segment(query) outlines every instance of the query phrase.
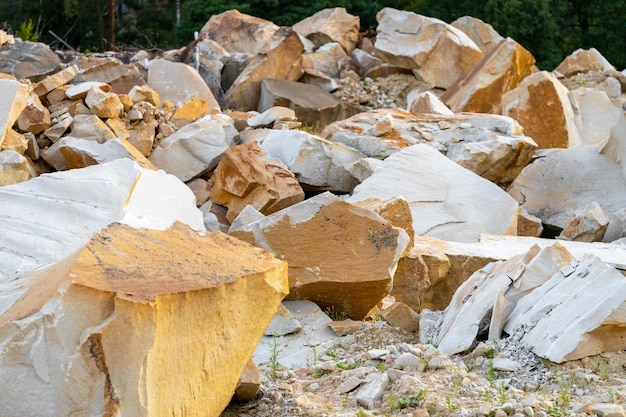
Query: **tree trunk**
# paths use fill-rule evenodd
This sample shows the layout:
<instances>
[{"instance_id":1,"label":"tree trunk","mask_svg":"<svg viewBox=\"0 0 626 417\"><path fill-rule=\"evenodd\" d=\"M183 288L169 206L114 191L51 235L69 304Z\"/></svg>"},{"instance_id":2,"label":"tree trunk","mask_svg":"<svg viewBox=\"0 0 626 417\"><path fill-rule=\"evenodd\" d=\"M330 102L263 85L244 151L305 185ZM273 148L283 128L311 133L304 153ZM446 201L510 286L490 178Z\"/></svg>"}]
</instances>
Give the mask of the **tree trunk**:
<instances>
[{"instance_id":1,"label":"tree trunk","mask_svg":"<svg viewBox=\"0 0 626 417\"><path fill-rule=\"evenodd\" d=\"M115 39L115 0L109 0L109 48L114 48L116 40Z\"/></svg>"}]
</instances>

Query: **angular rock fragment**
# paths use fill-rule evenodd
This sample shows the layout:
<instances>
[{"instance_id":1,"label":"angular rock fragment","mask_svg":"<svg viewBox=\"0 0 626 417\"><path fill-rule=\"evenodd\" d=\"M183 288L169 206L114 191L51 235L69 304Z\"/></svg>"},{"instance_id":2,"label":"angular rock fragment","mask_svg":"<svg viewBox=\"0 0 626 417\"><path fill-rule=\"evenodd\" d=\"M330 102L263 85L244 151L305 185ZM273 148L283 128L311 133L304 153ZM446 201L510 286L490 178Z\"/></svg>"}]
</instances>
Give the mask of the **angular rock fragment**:
<instances>
[{"instance_id":1,"label":"angular rock fragment","mask_svg":"<svg viewBox=\"0 0 626 417\"><path fill-rule=\"evenodd\" d=\"M609 157L599 153L600 149L587 145L578 145L535 160L524 169L511 185L508 192L529 213L540 218L544 224L564 228L568 218L572 217L577 208L595 202L599 203L610 215L626 206L626 183L622 171L622 167Z\"/></svg>"},{"instance_id":2,"label":"angular rock fragment","mask_svg":"<svg viewBox=\"0 0 626 417\"><path fill-rule=\"evenodd\" d=\"M401 302L396 302L392 305L384 310L381 315L386 322L403 330L409 332L416 332L419 328L419 314L418 314L405 304Z\"/></svg>"},{"instance_id":3,"label":"angular rock fragment","mask_svg":"<svg viewBox=\"0 0 626 417\"><path fill-rule=\"evenodd\" d=\"M304 200L304 192L295 177L280 160L269 157L256 141L246 144L234 146L226 150L212 175L211 200L228 208L227 218L231 223L246 205L251 205L265 216Z\"/></svg>"},{"instance_id":4,"label":"angular rock fragment","mask_svg":"<svg viewBox=\"0 0 626 417\"><path fill-rule=\"evenodd\" d=\"M553 273L545 283L521 299L509 316L504 329L509 334L514 334L537 355L558 363L581 358L609 351L618 351L626 349L624 329L624 300L626 300L626 281L620 272L592 255L584 257L571 268Z\"/></svg>"},{"instance_id":5,"label":"angular rock fragment","mask_svg":"<svg viewBox=\"0 0 626 417\"><path fill-rule=\"evenodd\" d=\"M199 98L192 98L176 109L170 120L178 130L179 129L196 120L210 112L209 105L205 101Z\"/></svg>"},{"instance_id":6,"label":"angular rock fragment","mask_svg":"<svg viewBox=\"0 0 626 417\"><path fill-rule=\"evenodd\" d=\"M352 202L374 197L385 198L402 195L409 203L413 217L413 226L416 234L430 236L453 241L470 242L477 241L480 233L515 234L517 222L517 203L496 185L459 166L428 145L419 144L404 149L387 158L381 167L368 178L356 187L352 195L348 200Z\"/></svg>"},{"instance_id":7,"label":"angular rock fragment","mask_svg":"<svg viewBox=\"0 0 626 417\"><path fill-rule=\"evenodd\" d=\"M510 37L503 40L477 63L475 67L461 78L442 95L441 99L454 113L465 112L488 113L500 114L502 97L507 92L517 87L521 80L530 74L535 61L533 55Z\"/></svg>"},{"instance_id":8,"label":"angular rock fragment","mask_svg":"<svg viewBox=\"0 0 626 417\"><path fill-rule=\"evenodd\" d=\"M30 91L30 86L24 82L19 82L12 77L5 74L0 74L0 96L2 99L0 102L0 145L1 145L8 130L10 130L28 103Z\"/></svg>"},{"instance_id":9,"label":"angular rock fragment","mask_svg":"<svg viewBox=\"0 0 626 417\"><path fill-rule=\"evenodd\" d=\"M75 76L79 74L80 70L77 65L70 65L64 69L54 74L47 77L40 81L34 86L33 91L35 94L41 98L45 97L48 93L55 89L60 87L70 82Z\"/></svg>"},{"instance_id":10,"label":"angular rock fragment","mask_svg":"<svg viewBox=\"0 0 626 417\"><path fill-rule=\"evenodd\" d=\"M608 139L612 128L621 122L626 119L623 108L613 103L604 91L587 88L579 88L569 92L569 98L573 108L575 124L578 129L580 137L580 142L574 144L583 143L592 145L604 142Z\"/></svg>"},{"instance_id":11,"label":"angular rock fragment","mask_svg":"<svg viewBox=\"0 0 626 417\"><path fill-rule=\"evenodd\" d=\"M331 42L338 42L348 54L352 53L356 46L359 40L360 18L347 13L346 9L339 7L321 10L316 13L293 25L293 29L300 35L310 39L318 47Z\"/></svg>"},{"instance_id":12,"label":"angular rock fragment","mask_svg":"<svg viewBox=\"0 0 626 417\"><path fill-rule=\"evenodd\" d=\"M417 94L412 94L413 92L409 93L407 100L407 111L413 114L437 114L447 116L453 116L454 114L439 98L430 91L424 92L417 92Z\"/></svg>"},{"instance_id":13,"label":"angular rock fragment","mask_svg":"<svg viewBox=\"0 0 626 417\"><path fill-rule=\"evenodd\" d=\"M469 16L462 16L450 24L465 33L478 47L484 54L488 54L498 43L504 39L491 25L477 18Z\"/></svg>"},{"instance_id":14,"label":"angular rock fragment","mask_svg":"<svg viewBox=\"0 0 626 417\"><path fill-rule=\"evenodd\" d=\"M23 182L37 176L31 162L27 158L15 151L11 150L2 150L0 153L0 187Z\"/></svg>"},{"instance_id":15,"label":"angular rock fragment","mask_svg":"<svg viewBox=\"0 0 626 417\"><path fill-rule=\"evenodd\" d=\"M33 94L29 95L28 103L18 118L17 123L20 130L25 132L29 132L34 134L38 134L51 127L51 123L50 114L48 110L41 102L37 95Z\"/></svg>"},{"instance_id":16,"label":"angular rock fragment","mask_svg":"<svg viewBox=\"0 0 626 417\"><path fill-rule=\"evenodd\" d=\"M120 159L109 163L82 169L42 175L26 182L0 188L0 219L0 262L3 266L0 271L0 280L16 274L29 272L64 259L79 249L96 233L108 224L118 221L137 227L146 227L166 229L176 220L184 222L199 230L203 229L202 216L194 204L194 196L188 188L174 177L161 172L143 169L136 163L128 159ZM31 213L31 217L40 221L46 227L24 220L24 213ZM17 287L15 294L24 292Z\"/></svg>"},{"instance_id":17,"label":"angular rock fragment","mask_svg":"<svg viewBox=\"0 0 626 417\"><path fill-rule=\"evenodd\" d=\"M602 241L609 225L610 217L608 213L596 202L592 203L576 210L571 217L567 219L563 230L558 237L559 239L580 241L585 242L598 242Z\"/></svg>"},{"instance_id":18,"label":"angular rock fragment","mask_svg":"<svg viewBox=\"0 0 626 417\"><path fill-rule=\"evenodd\" d=\"M416 115L397 109L383 109L358 114L348 119L330 125L322 131L321 135L331 141L343 143L359 150L368 156L382 159L413 144L424 143L441 151L450 159L491 181L498 183L510 183L530 160L536 145L530 138L521 135L523 129L513 119L497 115L465 114L450 116L442 116L421 114Z\"/></svg>"},{"instance_id":19,"label":"angular rock fragment","mask_svg":"<svg viewBox=\"0 0 626 417\"><path fill-rule=\"evenodd\" d=\"M198 120L189 124L163 140L159 144L150 155L149 159L156 167L174 175L183 181L187 181L199 175L216 167L223 152L234 144L234 138L238 133L234 127L230 118L221 114L216 114Z\"/></svg>"},{"instance_id":20,"label":"angular rock fragment","mask_svg":"<svg viewBox=\"0 0 626 417\"><path fill-rule=\"evenodd\" d=\"M82 82L78 84L70 86L65 92L66 97L71 100L75 100L84 99L92 88L95 87L99 88L105 92L110 92L111 88L109 84L97 81L92 81L90 82Z\"/></svg>"},{"instance_id":21,"label":"angular rock fragment","mask_svg":"<svg viewBox=\"0 0 626 417\"><path fill-rule=\"evenodd\" d=\"M12 388L0 393L4 412L13 415L55 416L76 414L111 415L120 414L158 416L163 414L218 415L228 404L241 374L264 330L287 291L287 265L272 255L218 232L198 233L179 223L167 231L139 230L113 223L89 242L63 280L64 284L43 306L17 321L7 323L0 328L5 355L1 358L0 382ZM49 400L44 411L39 404L42 397ZM11 358L22 357L19 363Z\"/></svg>"},{"instance_id":22,"label":"angular rock fragment","mask_svg":"<svg viewBox=\"0 0 626 417\"><path fill-rule=\"evenodd\" d=\"M517 236L540 237L543 231L543 226L539 218L528 213L523 207L519 207L518 212L518 224L517 229L518 231Z\"/></svg>"},{"instance_id":23,"label":"angular rock fragment","mask_svg":"<svg viewBox=\"0 0 626 417\"><path fill-rule=\"evenodd\" d=\"M256 140L260 142L262 148L272 157L280 159L295 176L301 184L317 190L330 190L340 192L350 192L356 184L356 180L350 175L345 166L364 157L362 153L354 149L339 143L334 143L302 131L293 130L256 130L253 135L245 136L243 141Z\"/></svg>"},{"instance_id":24,"label":"angular rock fragment","mask_svg":"<svg viewBox=\"0 0 626 417\"><path fill-rule=\"evenodd\" d=\"M290 300L307 299L314 301L323 309L332 308L338 312L345 312L351 319L361 320L391 289L393 276L398 260L405 250L409 240L404 230L390 226L384 219L373 212L343 201L329 193L323 193L273 214L229 233L234 236L269 250L289 263Z\"/></svg>"},{"instance_id":25,"label":"angular rock fragment","mask_svg":"<svg viewBox=\"0 0 626 417\"><path fill-rule=\"evenodd\" d=\"M377 52L387 62L400 67L412 69L416 76L432 86L446 89L450 87L481 60L483 54L470 38L459 30L437 19L427 17L410 12L402 11L386 7L377 14L377 36L375 46Z\"/></svg>"},{"instance_id":26,"label":"angular rock fragment","mask_svg":"<svg viewBox=\"0 0 626 417\"><path fill-rule=\"evenodd\" d=\"M135 86L129 91L128 95L131 99L133 103L137 103L143 101L145 101L155 106L159 106L160 102L160 98L157 92L153 89L147 86Z\"/></svg>"},{"instance_id":27,"label":"angular rock fragment","mask_svg":"<svg viewBox=\"0 0 626 417\"><path fill-rule=\"evenodd\" d=\"M319 48L314 52L303 55L303 69L306 74L333 79L337 79L341 78L342 67L346 67L350 59L339 43L327 43Z\"/></svg>"},{"instance_id":28,"label":"angular rock fragment","mask_svg":"<svg viewBox=\"0 0 626 417\"><path fill-rule=\"evenodd\" d=\"M79 58L79 65L83 72L77 77L80 81L89 82L97 81L110 85L111 91L117 94L126 94L135 86L145 84L145 71L143 67L135 64L124 65L118 59L105 58L100 61L96 59L96 64L92 64L83 62ZM94 61L93 57L86 61Z\"/></svg>"},{"instance_id":29,"label":"angular rock fragment","mask_svg":"<svg viewBox=\"0 0 626 417\"><path fill-rule=\"evenodd\" d=\"M573 109L568 96L568 89L551 73L541 71L525 77L516 88L504 94L502 98L502 113L518 121L524 128L524 133L532 138L537 144L539 148L564 148L580 143L580 137Z\"/></svg>"},{"instance_id":30,"label":"angular rock fragment","mask_svg":"<svg viewBox=\"0 0 626 417\"><path fill-rule=\"evenodd\" d=\"M262 112L276 106L281 106L293 109L298 120L306 125L323 127L335 121L344 119L355 112L341 101L318 86L310 85L287 80L266 79L261 82L261 93L257 111Z\"/></svg>"},{"instance_id":31,"label":"angular rock fragment","mask_svg":"<svg viewBox=\"0 0 626 417\"><path fill-rule=\"evenodd\" d=\"M41 151L42 158L57 170L75 169L108 162L123 158L135 160L138 164L144 168L156 170L156 168L134 147L126 140L114 139L101 143L94 141L67 136L62 138L51 146Z\"/></svg>"},{"instance_id":32,"label":"angular rock fragment","mask_svg":"<svg viewBox=\"0 0 626 417\"><path fill-rule=\"evenodd\" d=\"M459 287L444 314L437 338L438 349L447 354L460 353L470 348L479 333L489 332L493 338L499 338L501 329L518 301L534 289L540 286L565 267L571 266L575 260L566 249L558 244L544 249L535 246L525 255L518 255L504 262L491 263L475 273ZM497 300L499 296L504 298L500 303L504 311L496 313ZM495 318L502 318L502 322L496 322Z\"/></svg>"},{"instance_id":33,"label":"angular rock fragment","mask_svg":"<svg viewBox=\"0 0 626 417\"><path fill-rule=\"evenodd\" d=\"M208 105L211 111L220 111L220 107L211 91L195 69L185 64L177 62L172 62L161 59L151 60L148 72L148 85L157 92L161 101L168 100L175 104L180 102L184 103L193 98L199 98L205 101Z\"/></svg>"},{"instance_id":34,"label":"angular rock fragment","mask_svg":"<svg viewBox=\"0 0 626 417\"><path fill-rule=\"evenodd\" d=\"M72 129L70 135L77 138L93 140L102 143L116 137L115 135L98 116L92 115L76 114L72 121Z\"/></svg>"},{"instance_id":35,"label":"angular rock fragment","mask_svg":"<svg viewBox=\"0 0 626 417\"><path fill-rule=\"evenodd\" d=\"M17 152L20 154L24 154L28 149L28 140L24 135L19 133L12 129L9 129L6 133L4 140L0 146L0 150L12 150ZM25 132L30 137L34 137L33 133ZM37 159L36 157L31 159Z\"/></svg>"},{"instance_id":36,"label":"angular rock fragment","mask_svg":"<svg viewBox=\"0 0 626 417\"><path fill-rule=\"evenodd\" d=\"M261 93L261 81L265 79L298 80L302 74L302 54L304 47L299 37L295 32L288 30L269 46L266 53L259 53L249 62L224 95L227 105L231 108L246 111L257 109Z\"/></svg>"},{"instance_id":37,"label":"angular rock fragment","mask_svg":"<svg viewBox=\"0 0 626 417\"><path fill-rule=\"evenodd\" d=\"M62 69L62 64L59 58L46 44L38 42L17 42L17 43L5 45L0 51L0 73L10 74L18 80L27 78L33 82L37 82L50 75Z\"/></svg>"},{"instance_id":38,"label":"angular rock fragment","mask_svg":"<svg viewBox=\"0 0 626 417\"><path fill-rule=\"evenodd\" d=\"M273 106L259 114L252 116L247 119L246 124L251 127L261 127L272 126L282 121L296 121L295 111L287 107L279 106Z\"/></svg>"},{"instance_id":39,"label":"angular rock fragment","mask_svg":"<svg viewBox=\"0 0 626 417\"><path fill-rule=\"evenodd\" d=\"M90 109L92 114L104 119L109 118L118 118L123 111L123 106L117 94L111 93L107 93L97 87L92 87L88 92L85 98L85 103Z\"/></svg>"},{"instance_id":40,"label":"angular rock fragment","mask_svg":"<svg viewBox=\"0 0 626 417\"><path fill-rule=\"evenodd\" d=\"M587 50L581 49L577 50L567 57L556 67L555 71L567 77L571 77L571 76L581 72L616 70L604 56L595 48L591 48Z\"/></svg>"},{"instance_id":41,"label":"angular rock fragment","mask_svg":"<svg viewBox=\"0 0 626 417\"><path fill-rule=\"evenodd\" d=\"M208 39L215 41L228 51L232 53L245 53L250 55L254 55L261 51L266 45L271 42L275 33L279 28L278 26L269 21L242 13L236 10L228 10L226 12L212 16L199 32L199 38Z\"/></svg>"}]
</instances>

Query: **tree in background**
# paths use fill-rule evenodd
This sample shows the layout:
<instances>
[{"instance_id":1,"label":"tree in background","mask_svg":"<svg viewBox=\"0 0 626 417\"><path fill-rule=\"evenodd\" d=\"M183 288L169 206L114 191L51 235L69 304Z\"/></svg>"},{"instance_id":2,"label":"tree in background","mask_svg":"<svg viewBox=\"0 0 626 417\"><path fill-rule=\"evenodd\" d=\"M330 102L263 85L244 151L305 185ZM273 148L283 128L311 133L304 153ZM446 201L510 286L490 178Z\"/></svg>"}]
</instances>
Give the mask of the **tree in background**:
<instances>
[{"instance_id":1,"label":"tree in background","mask_svg":"<svg viewBox=\"0 0 626 417\"><path fill-rule=\"evenodd\" d=\"M81 51L111 49L119 44L145 48L168 48L186 45L193 40L193 33L201 28L212 15L233 9L269 20L278 25L291 25L327 7L344 7L351 13L360 17L362 30L373 34L376 26L376 13L384 6L436 17L449 22L465 15L475 16L492 25L501 35L513 38L533 53L540 68L551 70L575 49L595 47L617 68L626 68L626 48L622 47L626 35L626 24L622 21L626 15L626 1L604 0L487 0L483 2L472 0L394 0L382 2L378 0L323 0L311 3L288 0L245 0L238 2L231 0L48 0L4 0L0 4L1 25L15 32L31 18L33 25L33 36L41 41L54 44L55 40L49 33L50 29L70 45Z\"/></svg>"}]
</instances>

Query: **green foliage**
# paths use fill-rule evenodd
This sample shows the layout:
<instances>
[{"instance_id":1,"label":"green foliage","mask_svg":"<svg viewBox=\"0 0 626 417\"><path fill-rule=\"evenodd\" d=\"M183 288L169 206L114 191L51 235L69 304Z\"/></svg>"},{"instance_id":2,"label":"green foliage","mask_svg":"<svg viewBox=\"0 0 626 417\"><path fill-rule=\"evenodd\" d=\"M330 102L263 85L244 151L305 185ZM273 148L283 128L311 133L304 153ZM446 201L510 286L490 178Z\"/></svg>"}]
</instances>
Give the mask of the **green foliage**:
<instances>
[{"instance_id":1,"label":"green foliage","mask_svg":"<svg viewBox=\"0 0 626 417\"><path fill-rule=\"evenodd\" d=\"M405 397L400 398L397 403L399 408L402 409L409 407L421 408L427 393L427 389L420 389L420 391L415 394L412 394Z\"/></svg>"},{"instance_id":2,"label":"green foliage","mask_svg":"<svg viewBox=\"0 0 626 417\"><path fill-rule=\"evenodd\" d=\"M279 338L276 336L274 336L268 346L270 352L270 356L267 369L268 375L272 380L276 380L278 376L281 365L278 359L278 357L282 351L279 342Z\"/></svg>"},{"instance_id":3,"label":"green foliage","mask_svg":"<svg viewBox=\"0 0 626 417\"><path fill-rule=\"evenodd\" d=\"M344 310L340 311L336 310L334 306L330 306L324 310L325 313L331 320L336 321L344 321L348 319L349 318L348 313Z\"/></svg>"},{"instance_id":4,"label":"green foliage","mask_svg":"<svg viewBox=\"0 0 626 417\"><path fill-rule=\"evenodd\" d=\"M470 0L393 0L385 2L378 0L323 0L311 3L282 0L246 0L240 3L229 0L180 0L181 23L176 25L176 0L116 0L115 5L115 34L118 43L146 48L159 47L163 48L184 46L193 41L193 32L201 29L211 16L232 9L271 21L278 25L291 25L327 7L345 7L349 13L360 17L360 29L368 35L375 35L376 15L384 6L435 17L450 22L464 15L474 16L490 24L503 36L510 36L532 52L540 68L551 70L576 49L596 47L617 69L626 68L626 49L622 45L626 35L626 26L622 23L626 12L626 2L610 0L488 0L481 2ZM53 44L57 42L49 33L49 29L78 50L100 50L112 47L108 42L109 22L109 0L4 0L0 5L1 25L30 40L36 39Z\"/></svg>"},{"instance_id":5,"label":"green foliage","mask_svg":"<svg viewBox=\"0 0 626 417\"><path fill-rule=\"evenodd\" d=\"M38 38L38 34L35 30L34 22L29 18L20 24L19 28L16 32L16 35L20 38L25 41L36 42Z\"/></svg>"}]
</instances>

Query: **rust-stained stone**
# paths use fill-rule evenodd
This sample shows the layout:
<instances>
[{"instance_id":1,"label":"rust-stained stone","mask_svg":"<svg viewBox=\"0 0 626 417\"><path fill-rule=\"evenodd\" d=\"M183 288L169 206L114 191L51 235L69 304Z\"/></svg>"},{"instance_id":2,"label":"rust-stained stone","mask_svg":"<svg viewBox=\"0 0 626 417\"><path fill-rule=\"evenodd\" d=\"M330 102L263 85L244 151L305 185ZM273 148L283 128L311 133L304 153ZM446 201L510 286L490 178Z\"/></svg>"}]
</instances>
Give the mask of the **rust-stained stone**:
<instances>
[{"instance_id":1,"label":"rust-stained stone","mask_svg":"<svg viewBox=\"0 0 626 417\"><path fill-rule=\"evenodd\" d=\"M227 104L230 108L247 111L257 109L261 93L261 81L268 78L296 81L302 76L302 54L304 47L297 33L287 29L281 39L272 44L271 48L264 54L258 54L251 60L226 92L224 96Z\"/></svg>"},{"instance_id":2,"label":"rust-stained stone","mask_svg":"<svg viewBox=\"0 0 626 417\"><path fill-rule=\"evenodd\" d=\"M537 144L539 148L566 148L570 145L576 144L580 142L578 129L575 124L574 113L568 95L568 89L551 73L541 71L530 75L524 79L518 87L506 93L502 98L502 113L518 121L524 128L524 133L532 138Z\"/></svg>"},{"instance_id":3,"label":"rust-stained stone","mask_svg":"<svg viewBox=\"0 0 626 417\"><path fill-rule=\"evenodd\" d=\"M177 108L170 120L178 130L179 129L205 115L209 112L209 105L205 101L200 98L192 98L181 106Z\"/></svg>"},{"instance_id":4,"label":"rust-stained stone","mask_svg":"<svg viewBox=\"0 0 626 417\"><path fill-rule=\"evenodd\" d=\"M265 215L270 214L304 200L304 191L294 176L279 159L272 158L259 146L258 142L254 141L247 144L239 145L230 148L223 154L219 163L212 176L211 200L215 203L228 207L227 218L231 223L248 203Z\"/></svg>"},{"instance_id":5,"label":"rust-stained stone","mask_svg":"<svg viewBox=\"0 0 626 417\"><path fill-rule=\"evenodd\" d=\"M1 358L0 379L3 386L12 380L12 390L0 393L4 411L11 415L58 416L61 409L88 410L94 415L119 415L154 417L167 415L218 416L229 403L240 376L270 320L287 291L287 264L268 253L219 232L199 232L179 223L166 231L137 229L114 223L94 237L80 254L68 275L69 287L63 292L58 292L47 306L44 325L38 312L19 321L25 326L36 325L41 332L24 334L18 343L10 344L8 355ZM36 349L38 335L47 334L47 361L41 362L31 349ZM22 358L19 365L8 363L12 354ZM41 396L51 399L44 410L40 408Z\"/></svg>"},{"instance_id":6,"label":"rust-stained stone","mask_svg":"<svg viewBox=\"0 0 626 417\"><path fill-rule=\"evenodd\" d=\"M259 392L261 385L261 373L251 358L247 363L241 375L234 394L235 399L240 402L246 402L254 400Z\"/></svg>"},{"instance_id":7,"label":"rust-stained stone","mask_svg":"<svg viewBox=\"0 0 626 417\"><path fill-rule=\"evenodd\" d=\"M155 127L142 121L133 126L129 133L128 142L144 156L146 157L150 156L153 148L155 137Z\"/></svg>"},{"instance_id":8,"label":"rust-stained stone","mask_svg":"<svg viewBox=\"0 0 626 417\"><path fill-rule=\"evenodd\" d=\"M55 89L60 87L70 82L75 76L79 74L80 70L77 65L71 65L56 73L45 78L39 82L35 85L33 90L36 95L42 98L46 96L50 92Z\"/></svg>"},{"instance_id":9,"label":"rust-stained stone","mask_svg":"<svg viewBox=\"0 0 626 417\"><path fill-rule=\"evenodd\" d=\"M234 236L266 248L289 263L290 300L305 299L314 301L324 310L328 308L346 312L351 319L362 320L373 307L389 293L393 284L393 276L398 260L405 251L409 238L404 230L390 226L387 221L373 212L343 201L329 193L323 193L252 223L229 233Z\"/></svg>"},{"instance_id":10,"label":"rust-stained stone","mask_svg":"<svg viewBox=\"0 0 626 417\"><path fill-rule=\"evenodd\" d=\"M570 77L581 72L596 71L602 71L615 70L615 68L596 48L591 48L587 50L581 49L577 50L567 57L556 67L555 71L567 77Z\"/></svg>"},{"instance_id":11,"label":"rust-stained stone","mask_svg":"<svg viewBox=\"0 0 626 417\"><path fill-rule=\"evenodd\" d=\"M0 152L0 187L8 185L15 184L26 181L36 176L36 173L31 163L27 158L12 150L4 150Z\"/></svg>"},{"instance_id":12,"label":"rust-stained stone","mask_svg":"<svg viewBox=\"0 0 626 417\"><path fill-rule=\"evenodd\" d=\"M31 88L29 84L18 81L10 75L0 73L0 97L3 97L0 101L0 144L1 146L7 132L13 125L27 104Z\"/></svg>"},{"instance_id":13,"label":"rust-stained stone","mask_svg":"<svg viewBox=\"0 0 626 417\"><path fill-rule=\"evenodd\" d=\"M531 73L535 60L532 54L511 38L506 38L499 43L490 53L484 56L480 62L475 65L473 69L451 86L441 97L442 101L454 112L468 112L500 114L502 97L507 92L518 86L521 81Z\"/></svg>"},{"instance_id":14,"label":"rust-stained stone","mask_svg":"<svg viewBox=\"0 0 626 417\"><path fill-rule=\"evenodd\" d=\"M17 120L17 125L21 131L30 132L36 134L40 133L51 127L52 123L51 122L50 113L46 107L41 102L39 98L36 94L30 93L27 104Z\"/></svg>"}]
</instances>

